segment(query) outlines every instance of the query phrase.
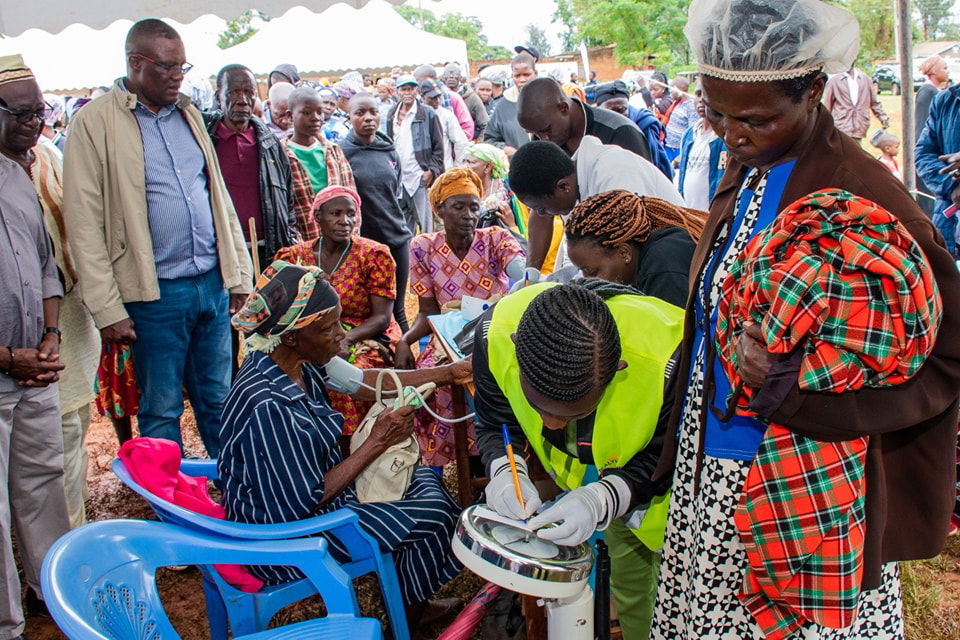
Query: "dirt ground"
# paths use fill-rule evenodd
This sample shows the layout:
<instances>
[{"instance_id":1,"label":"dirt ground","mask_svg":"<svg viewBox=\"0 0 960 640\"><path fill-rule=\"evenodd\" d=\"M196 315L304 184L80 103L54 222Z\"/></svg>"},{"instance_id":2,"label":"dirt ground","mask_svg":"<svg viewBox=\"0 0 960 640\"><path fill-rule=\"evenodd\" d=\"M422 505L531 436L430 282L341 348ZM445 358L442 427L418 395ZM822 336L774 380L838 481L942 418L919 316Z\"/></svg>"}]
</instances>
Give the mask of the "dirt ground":
<instances>
[{"instance_id":1,"label":"dirt ground","mask_svg":"<svg viewBox=\"0 0 960 640\"><path fill-rule=\"evenodd\" d=\"M960 538L951 538L944 553L933 560L909 563L904 572L904 596L909 640L960 640ZM86 440L89 454L88 481L91 494L86 504L89 520L117 518L153 518L152 512L143 500L120 483L109 469L118 445L110 422L95 414ZM199 572L193 568L183 571L160 570L158 584L167 614L184 640L209 640L209 634ZM357 589L363 614L385 620L375 581L370 577L358 580ZM322 615L322 606L318 599L310 599L281 611L275 619L275 624L286 624ZM481 588L482 581L466 571L441 592L440 597L455 596L466 602ZM48 617L28 618L26 633L28 640L61 640L65 637ZM188 410L184 422L185 445L188 455L202 457L205 453ZM435 637L440 628L429 630L428 637Z\"/></svg>"},{"instance_id":2,"label":"dirt ground","mask_svg":"<svg viewBox=\"0 0 960 640\"><path fill-rule=\"evenodd\" d=\"M109 421L94 412L86 442L89 458L87 477L90 495L86 503L88 521L116 518L133 518L154 519L153 512L141 498L120 483L110 468L118 447L116 436ZM157 581L167 615L184 640L209 640L210 636L202 590L200 573L194 568L182 571L160 570ZM380 599L378 586L372 577L364 577L357 581L357 591L362 613L386 621ZM322 604L318 598L312 598L287 608L278 613L274 621L276 625L288 624L322 615ZM456 596L466 603L482 587L482 580L465 571L439 593L438 597ZM28 640L61 640L65 638L49 617L28 618L25 634ZM205 452L193 422L189 409L185 414L183 427L185 448L188 456L205 457Z\"/></svg>"}]
</instances>

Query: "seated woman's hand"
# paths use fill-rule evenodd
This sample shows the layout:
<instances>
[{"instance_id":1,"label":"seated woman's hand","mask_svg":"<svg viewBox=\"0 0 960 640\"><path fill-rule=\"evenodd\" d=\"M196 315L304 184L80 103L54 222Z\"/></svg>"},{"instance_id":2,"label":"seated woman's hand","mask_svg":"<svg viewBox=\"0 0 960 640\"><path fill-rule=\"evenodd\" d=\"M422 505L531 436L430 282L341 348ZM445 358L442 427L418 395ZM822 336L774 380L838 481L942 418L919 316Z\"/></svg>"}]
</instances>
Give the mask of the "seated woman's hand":
<instances>
[{"instance_id":1,"label":"seated woman's hand","mask_svg":"<svg viewBox=\"0 0 960 640\"><path fill-rule=\"evenodd\" d=\"M410 406L404 406L397 409L380 415L375 424L371 433L371 438L375 439L378 445L384 449L401 442L412 434L414 408Z\"/></svg>"},{"instance_id":2,"label":"seated woman's hand","mask_svg":"<svg viewBox=\"0 0 960 640\"><path fill-rule=\"evenodd\" d=\"M451 384L460 385L470 384L473 380L472 369L472 355L448 365L451 379Z\"/></svg>"},{"instance_id":3,"label":"seated woman's hand","mask_svg":"<svg viewBox=\"0 0 960 640\"><path fill-rule=\"evenodd\" d=\"M408 370L416 368L416 362L411 349L410 345L402 340L400 340L397 344L395 352L395 367L398 369L404 369Z\"/></svg>"}]
</instances>

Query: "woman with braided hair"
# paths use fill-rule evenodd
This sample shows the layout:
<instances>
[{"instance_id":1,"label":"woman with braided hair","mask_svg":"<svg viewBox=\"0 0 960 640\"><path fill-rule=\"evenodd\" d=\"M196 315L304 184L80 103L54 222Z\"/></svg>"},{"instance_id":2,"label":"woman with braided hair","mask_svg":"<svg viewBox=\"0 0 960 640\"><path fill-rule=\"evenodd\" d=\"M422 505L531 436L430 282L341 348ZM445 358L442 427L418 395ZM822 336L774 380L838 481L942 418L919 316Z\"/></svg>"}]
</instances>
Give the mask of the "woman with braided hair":
<instances>
[{"instance_id":1,"label":"woman with braided hair","mask_svg":"<svg viewBox=\"0 0 960 640\"><path fill-rule=\"evenodd\" d=\"M614 190L592 196L577 204L565 224L568 258L588 277L595 277L632 286L643 293L683 307L687 299L689 268L696 242L702 231L706 213L681 207L657 198L639 196L624 190Z\"/></svg>"},{"instance_id":2,"label":"woman with braided hair","mask_svg":"<svg viewBox=\"0 0 960 640\"><path fill-rule=\"evenodd\" d=\"M527 474L527 462L534 454L565 495L528 522L540 538L562 545L576 545L602 530L611 555L612 587L625 639L646 639L649 630L669 495L669 481L654 483L650 480L661 451L671 406L672 357L681 339L683 313L679 308L654 297L643 296L631 287L596 279L587 279L564 285L545 283L528 286L504 298L483 316L476 330L473 358L477 443L490 480L485 496L489 507L511 518L530 518L541 508L541 497ZM518 500L502 441L502 425L510 430L517 461L523 504Z\"/></svg>"}]
</instances>

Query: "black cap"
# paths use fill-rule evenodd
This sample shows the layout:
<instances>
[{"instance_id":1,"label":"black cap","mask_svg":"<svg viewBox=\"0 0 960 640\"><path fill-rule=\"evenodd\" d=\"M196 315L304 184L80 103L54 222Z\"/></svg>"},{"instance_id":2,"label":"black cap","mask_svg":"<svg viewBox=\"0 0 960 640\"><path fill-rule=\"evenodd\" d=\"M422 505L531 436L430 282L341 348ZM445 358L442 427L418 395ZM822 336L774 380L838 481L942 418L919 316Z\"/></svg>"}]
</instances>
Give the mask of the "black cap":
<instances>
[{"instance_id":1,"label":"black cap","mask_svg":"<svg viewBox=\"0 0 960 640\"><path fill-rule=\"evenodd\" d=\"M533 57L535 61L539 61L541 56L540 52L537 48L530 46L523 45L519 45L514 48L515 53L527 53Z\"/></svg>"},{"instance_id":2,"label":"black cap","mask_svg":"<svg viewBox=\"0 0 960 640\"><path fill-rule=\"evenodd\" d=\"M615 80L615 81L603 84L596 87L595 92L595 102L599 105L608 100L618 97L630 98L630 93L625 83L621 80Z\"/></svg>"},{"instance_id":3,"label":"black cap","mask_svg":"<svg viewBox=\"0 0 960 640\"><path fill-rule=\"evenodd\" d=\"M426 78L420 85L420 92L422 96L429 98L434 98L439 96L442 94L442 90L437 82L431 78Z\"/></svg>"}]
</instances>

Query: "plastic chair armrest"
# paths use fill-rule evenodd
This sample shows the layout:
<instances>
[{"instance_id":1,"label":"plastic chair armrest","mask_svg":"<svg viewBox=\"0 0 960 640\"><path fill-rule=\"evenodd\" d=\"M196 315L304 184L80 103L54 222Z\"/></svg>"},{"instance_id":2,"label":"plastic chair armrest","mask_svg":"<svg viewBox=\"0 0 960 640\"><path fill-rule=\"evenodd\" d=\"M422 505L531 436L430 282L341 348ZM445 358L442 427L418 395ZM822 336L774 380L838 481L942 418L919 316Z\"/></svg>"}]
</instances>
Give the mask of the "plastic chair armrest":
<instances>
[{"instance_id":1,"label":"plastic chair armrest","mask_svg":"<svg viewBox=\"0 0 960 640\"><path fill-rule=\"evenodd\" d=\"M210 480L218 480L217 459L185 459L181 460L180 471L186 475L193 477L205 477Z\"/></svg>"}]
</instances>

